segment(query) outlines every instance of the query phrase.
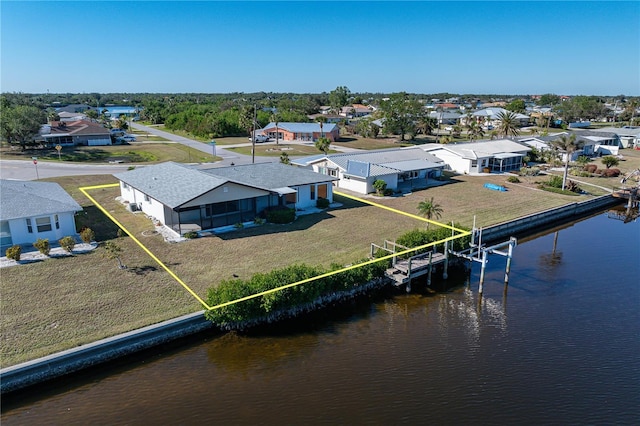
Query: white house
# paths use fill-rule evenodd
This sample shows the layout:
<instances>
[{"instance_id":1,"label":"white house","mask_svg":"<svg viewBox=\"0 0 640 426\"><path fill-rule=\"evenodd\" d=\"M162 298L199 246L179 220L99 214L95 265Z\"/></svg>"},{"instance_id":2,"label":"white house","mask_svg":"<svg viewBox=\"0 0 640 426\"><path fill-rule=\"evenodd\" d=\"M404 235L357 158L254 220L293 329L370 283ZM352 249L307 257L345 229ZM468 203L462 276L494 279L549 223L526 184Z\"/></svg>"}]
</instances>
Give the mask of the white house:
<instances>
[{"instance_id":1,"label":"white house","mask_svg":"<svg viewBox=\"0 0 640 426\"><path fill-rule=\"evenodd\" d=\"M556 140L562 137L568 137L572 134L576 134L576 140L581 142L582 147L571 154L570 161L574 161L581 156L586 156L588 157L606 155L617 155L620 148L620 139L615 133L590 131L562 132L547 136L525 137L517 139L519 142L541 151L546 150L551 150L551 143ZM565 161L566 154L560 153L560 160Z\"/></svg>"},{"instance_id":2,"label":"white house","mask_svg":"<svg viewBox=\"0 0 640 426\"><path fill-rule=\"evenodd\" d=\"M83 209L58 183L8 180L1 179L0 184L0 245L3 251L9 246L14 245L32 244L38 239L47 239L54 242L66 236L73 236L77 234L74 214Z\"/></svg>"},{"instance_id":3,"label":"white house","mask_svg":"<svg viewBox=\"0 0 640 426\"><path fill-rule=\"evenodd\" d=\"M430 181L439 177L445 165L441 160L417 147L410 147L326 155L322 154L293 160L292 164L302 167L310 168L319 173L337 178L334 184L339 187L363 194L374 192L373 182L378 179L384 180L388 188L394 190L409 190L427 187Z\"/></svg>"},{"instance_id":4,"label":"white house","mask_svg":"<svg viewBox=\"0 0 640 426\"><path fill-rule=\"evenodd\" d=\"M486 172L505 172L513 170L519 170L523 165L523 158L532 148L508 139L501 139L468 143L450 144L424 144L423 149L444 161L449 169L464 174L472 174Z\"/></svg>"},{"instance_id":5,"label":"white house","mask_svg":"<svg viewBox=\"0 0 640 426\"><path fill-rule=\"evenodd\" d=\"M620 141L620 148L631 148L640 149L640 126L625 126L623 127L610 127L602 128L598 129L598 132L603 132L617 135Z\"/></svg>"},{"instance_id":6,"label":"white house","mask_svg":"<svg viewBox=\"0 0 640 426\"><path fill-rule=\"evenodd\" d=\"M316 206L318 197L333 201L332 182L336 178L278 163L264 163L218 168L200 168L171 162L167 162L113 175L120 180L121 198L130 205L132 210L140 210L179 233L211 229L252 221L267 209L283 206L303 210Z\"/></svg>"},{"instance_id":7,"label":"white house","mask_svg":"<svg viewBox=\"0 0 640 426\"><path fill-rule=\"evenodd\" d=\"M486 108L476 111L471 114L472 118L476 120L478 123L488 125L493 125L497 127L500 123L500 115L506 113L511 112L503 108L495 107ZM515 117L518 122L520 126L525 126L529 123L530 117L525 114L515 113ZM464 117L460 120L463 120L466 126L466 117Z\"/></svg>"}]
</instances>

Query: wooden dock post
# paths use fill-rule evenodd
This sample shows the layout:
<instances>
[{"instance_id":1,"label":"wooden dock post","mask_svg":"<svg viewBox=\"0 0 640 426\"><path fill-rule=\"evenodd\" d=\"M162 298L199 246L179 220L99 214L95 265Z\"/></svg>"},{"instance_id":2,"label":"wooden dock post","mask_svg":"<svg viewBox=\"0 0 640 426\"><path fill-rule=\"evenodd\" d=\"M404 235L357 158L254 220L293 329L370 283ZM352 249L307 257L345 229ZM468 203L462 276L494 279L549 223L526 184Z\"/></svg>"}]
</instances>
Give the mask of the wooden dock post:
<instances>
[{"instance_id":1,"label":"wooden dock post","mask_svg":"<svg viewBox=\"0 0 640 426\"><path fill-rule=\"evenodd\" d=\"M429 252L428 257L428 269L427 282L427 286L431 287L432 269L432 256L433 252Z\"/></svg>"}]
</instances>

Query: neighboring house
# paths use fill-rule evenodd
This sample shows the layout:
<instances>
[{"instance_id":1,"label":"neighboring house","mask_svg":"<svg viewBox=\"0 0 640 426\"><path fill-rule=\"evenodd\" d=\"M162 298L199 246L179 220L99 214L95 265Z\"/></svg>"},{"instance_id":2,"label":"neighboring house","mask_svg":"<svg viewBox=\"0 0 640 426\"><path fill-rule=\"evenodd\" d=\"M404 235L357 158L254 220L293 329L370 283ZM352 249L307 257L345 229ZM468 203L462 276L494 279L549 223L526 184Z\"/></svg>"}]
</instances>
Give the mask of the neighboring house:
<instances>
[{"instance_id":1,"label":"neighboring house","mask_svg":"<svg viewBox=\"0 0 640 426\"><path fill-rule=\"evenodd\" d=\"M438 124L447 125L455 125L459 123L462 116L460 113L448 111L432 111L429 113L429 117L436 120Z\"/></svg>"},{"instance_id":2,"label":"neighboring house","mask_svg":"<svg viewBox=\"0 0 640 426\"><path fill-rule=\"evenodd\" d=\"M220 168L198 168L172 162L167 162L113 175L119 180L122 200L129 203L131 210L140 210L182 235L186 232L213 229L252 221L266 209L282 206L303 210L315 207L319 197L333 201L332 177L278 163L262 163Z\"/></svg>"},{"instance_id":3,"label":"neighboring house","mask_svg":"<svg viewBox=\"0 0 640 426\"><path fill-rule=\"evenodd\" d=\"M72 104L56 108L56 113L60 114L64 112L75 113L83 113L87 111L87 110L96 109L96 108L86 104Z\"/></svg>"},{"instance_id":4,"label":"neighboring house","mask_svg":"<svg viewBox=\"0 0 640 426\"><path fill-rule=\"evenodd\" d=\"M365 105L359 104L351 104L353 105L348 105L341 108L339 115L350 118L356 118L363 117L369 115L373 112L372 108Z\"/></svg>"},{"instance_id":5,"label":"neighboring house","mask_svg":"<svg viewBox=\"0 0 640 426\"><path fill-rule=\"evenodd\" d=\"M640 126L625 126L623 127L610 127L602 128L598 129L598 132L603 132L615 134L619 137L621 147L624 148L640 149Z\"/></svg>"},{"instance_id":6,"label":"neighboring house","mask_svg":"<svg viewBox=\"0 0 640 426\"><path fill-rule=\"evenodd\" d=\"M577 131L573 132L562 132L547 136L526 137L518 138L518 142L537 149L541 151L546 150L552 150L551 143L563 136L569 137L572 133L576 135L576 140L582 143L582 147L572 153L569 161L574 161L581 156L586 156L588 157L606 155L617 155L620 147L620 139L615 133L595 131ZM560 159L564 162L566 158L564 153L560 153Z\"/></svg>"},{"instance_id":7,"label":"neighboring house","mask_svg":"<svg viewBox=\"0 0 640 426\"><path fill-rule=\"evenodd\" d=\"M326 123L339 123L345 120L345 117L340 115L336 115L328 113L324 114L325 113L319 113L317 114L312 114L307 116L311 121L315 121L319 117L323 117L326 121Z\"/></svg>"},{"instance_id":8,"label":"neighboring house","mask_svg":"<svg viewBox=\"0 0 640 426\"><path fill-rule=\"evenodd\" d=\"M53 122L42 127L39 137L43 144L50 147L58 145L65 146L79 146L77 145L92 146L111 145L112 143L109 130L98 124L90 121L82 120L75 121L63 121Z\"/></svg>"},{"instance_id":9,"label":"neighboring house","mask_svg":"<svg viewBox=\"0 0 640 426\"><path fill-rule=\"evenodd\" d=\"M82 207L57 183L9 180L1 179L0 184L0 244L3 253L6 248L12 245L33 244L38 238L47 239L54 242L66 236L73 236L77 234L74 216L76 212L82 211Z\"/></svg>"},{"instance_id":10,"label":"neighboring house","mask_svg":"<svg viewBox=\"0 0 640 426\"><path fill-rule=\"evenodd\" d=\"M521 169L523 165L523 158L532 148L508 139L481 141L470 143L446 144L426 144L421 148L444 161L450 170L463 174L471 174L487 172L504 172Z\"/></svg>"},{"instance_id":11,"label":"neighboring house","mask_svg":"<svg viewBox=\"0 0 640 426\"><path fill-rule=\"evenodd\" d=\"M58 114L60 121L68 122L71 121L86 120L87 118L88 117L84 114L80 113L64 112L64 111Z\"/></svg>"},{"instance_id":12,"label":"neighboring house","mask_svg":"<svg viewBox=\"0 0 640 426\"><path fill-rule=\"evenodd\" d=\"M511 112L503 108L496 107L486 108L473 112L471 115L478 123L483 124L489 124L493 125L497 127L500 123L500 114L509 112ZM530 119L527 115L518 113L514 113L518 121L520 126L525 126L529 124ZM465 125L467 124L465 119Z\"/></svg>"},{"instance_id":13,"label":"neighboring house","mask_svg":"<svg viewBox=\"0 0 640 426\"><path fill-rule=\"evenodd\" d=\"M277 127L278 129L278 140L289 141L309 141L313 142L317 141L320 137L324 137L333 142L340 138L340 128L334 123L324 123L321 128L320 123L303 123L279 122ZM276 138L276 126L273 121L262 129L262 134L274 139Z\"/></svg>"},{"instance_id":14,"label":"neighboring house","mask_svg":"<svg viewBox=\"0 0 640 426\"><path fill-rule=\"evenodd\" d=\"M310 168L317 172L339 179L334 183L339 187L363 194L374 192L373 182L378 179L384 180L387 184L387 188L394 190L421 188L428 186L429 180L439 177L445 164L439 159L417 147L412 147L326 155L322 154L293 160L292 164L306 168Z\"/></svg>"}]
</instances>

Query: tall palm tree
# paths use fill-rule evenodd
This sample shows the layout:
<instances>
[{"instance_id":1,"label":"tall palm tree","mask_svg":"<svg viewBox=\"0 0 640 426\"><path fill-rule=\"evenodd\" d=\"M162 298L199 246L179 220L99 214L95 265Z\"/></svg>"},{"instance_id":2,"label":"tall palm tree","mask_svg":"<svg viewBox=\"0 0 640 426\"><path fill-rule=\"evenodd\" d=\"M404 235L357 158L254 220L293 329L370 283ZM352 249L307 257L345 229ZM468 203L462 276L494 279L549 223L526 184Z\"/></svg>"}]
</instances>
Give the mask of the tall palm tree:
<instances>
[{"instance_id":1,"label":"tall palm tree","mask_svg":"<svg viewBox=\"0 0 640 426\"><path fill-rule=\"evenodd\" d=\"M552 149L557 152L563 152L565 155L564 174L563 172L562 190L564 190L566 186L567 177L568 173L568 169L571 156L575 152L583 146L583 142L579 140L576 140L576 135L574 134L569 135L571 136L563 135L557 139L550 142Z\"/></svg>"},{"instance_id":2,"label":"tall palm tree","mask_svg":"<svg viewBox=\"0 0 640 426\"><path fill-rule=\"evenodd\" d=\"M416 125L416 130L420 132L424 135L426 136L431 134L435 126L434 120L431 118L425 115L426 116L422 116L417 120Z\"/></svg>"},{"instance_id":3,"label":"tall palm tree","mask_svg":"<svg viewBox=\"0 0 640 426\"><path fill-rule=\"evenodd\" d=\"M318 122L320 126L321 138L324 138L323 128L323 124L327 121L326 117L322 116L318 116L316 119L316 122Z\"/></svg>"},{"instance_id":4,"label":"tall palm tree","mask_svg":"<svg viewBox=\"0 0 640 426\"><path fill-rule=\"evenodd\" d=\"M498 118L499 122L498 129L499 133L505 137L514 136L518 136L520 132L518 127L519 122L515 113L506 110L498 113Z\"/></svg>"},{"instance_id":5,"label":"tall palm tree","mask_svg":"<svg viewBox=\"0 0 640 426\"><path fill-rule=\"evenodd\" d=\"M430 200L426 199L418 204L418 208L417 209L420 214L429 220L431 220L434 216L436 219L440 219L443 211L442 207L438 204L434 202L434 198L432 196ZM427 229L430 223L427 222Z\"/></svg>"}]
</instances>

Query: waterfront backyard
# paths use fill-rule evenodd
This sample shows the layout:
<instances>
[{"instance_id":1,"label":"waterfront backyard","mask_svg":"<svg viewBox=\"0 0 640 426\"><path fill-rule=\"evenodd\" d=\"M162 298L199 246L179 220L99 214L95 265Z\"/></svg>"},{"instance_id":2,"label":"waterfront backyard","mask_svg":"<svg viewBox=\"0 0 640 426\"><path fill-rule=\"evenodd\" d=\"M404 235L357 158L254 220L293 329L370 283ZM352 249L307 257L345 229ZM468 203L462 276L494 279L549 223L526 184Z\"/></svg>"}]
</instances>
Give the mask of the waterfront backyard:
<instances>
[{"instance_id":1,"label":"waterfront backyard","mask_svg":"<svg viewBox=\"0 0 640 426\"><path fill-rule=\"evenodd\" d=\"M82 186L115 183L115 178L106 176L54 178L86 209L78 222L95 230L97 241L116 240L122 250L122 259L128 268L120 271L115 260L106 258L104 248L100 247L90 253L26 264L2 269L2 363L3 367L73 347L201 309L200 304L129 237L116 238L118 228L77 189ZM119 194L117 187L91 191L91 195L101 204L200 297L205 298L207 289L224 279L248 278L254 273L267 271L294 263L327 266L331 263L348 264L368 256L371 242L380 244L385 239L393 240L410 229L425 226L423 222L338 196L335 200L343 206L299 218L290 225L266 225L179 243L166 243L146 216L129 213L115 198ZM455 176L446 184L402 196L385 198L372 197L372 201L416 215L419 201L432 197L444 209L440 222L455 222L470 228L475 215L477 226L487 226L590 197L561 195L536 189L534 181L508 185L508 192L491 191L482 187L485 182L505 184L506 176L490 175L481 177Z\"/></svg>"}]
</instances>

